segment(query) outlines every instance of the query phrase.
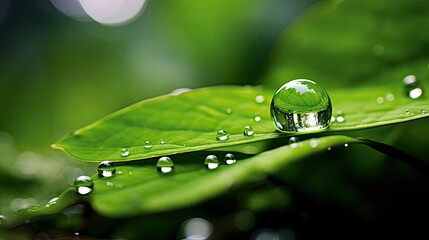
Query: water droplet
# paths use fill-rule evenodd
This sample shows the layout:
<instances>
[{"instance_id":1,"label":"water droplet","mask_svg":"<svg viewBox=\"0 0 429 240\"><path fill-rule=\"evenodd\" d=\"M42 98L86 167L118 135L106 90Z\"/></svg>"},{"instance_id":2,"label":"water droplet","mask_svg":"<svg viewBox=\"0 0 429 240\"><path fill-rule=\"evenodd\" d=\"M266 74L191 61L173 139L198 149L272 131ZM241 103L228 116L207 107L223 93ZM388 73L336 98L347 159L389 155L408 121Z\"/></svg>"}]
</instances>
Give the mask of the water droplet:
<instances>
[{"instance_id":1,"label":"water droplet","mask_svg":"<svg viewBox=\"0 0 429 240\"><path fill-rule=\"evenodd\" d=\"M332 113L332 105L328 93L319 85L312 81L304 79L299 79L288 82L278 89L271 102L271 116L278 130L283 131L301 132L306 131L320 130L327 128L330 122Z\"/></svg>"},{"instance_id":2,"label":"water droplet","mask_svg":"<svg viewBox=\"0 0 429 240\"><path fill-rule=\"evenodd\" d=\"M205 158L205 162L204 162L207 168L211 170L212 169L216 169L218 167L219 163L218 158L214 155L209 155Z\"/></svg>"},{"instance_id":3,"label":"water droplet","mask_svg":"<svg viewBox=\"0 0 429 240\"><path fill-rule=\"evenodd\" d=\"M259 116L255 116L254 121L256 122L260 122L261 121L261 117Z\"/></svg>"},{"instance_id":4,"label":"water droplet","mask_svg":"<svg viewBox=\"0 0 429 240\"><path fill-rule=\"evenodd\" d=\"M164 139L160 139L160 144L165 144L165 143Z\"/></svg>"},{"instance_id":5,"label":"water droplet","mask_svg":"<svg viewBox=\"0 0 429 240\"><path fill-rule=\"evenodd\" d=\"M128 149L126 148L122 148L121 151L121 155L122 157L126 157L130 155L130 153Z\"/></svg>"},{"instance_id":6,"label":"water droplet","mask_svg":"<svg viewBox=\"0 0 429 240\"><path fill-rule=\"evenodd\" d=\"M170 173L172 173L174 169L174 163L170 157L166 156L160 158L159 159L156 164L156 165L158 172L165 174Z\"/></svg>"},{"instance_id":7,"label":"water droplet","mask_svg":"<svg viewBox=\"0 0 429 240\"><path fill-rule=\"evenodd\" d=\"M347 143L345 143L344 146L346 148L350 145Z\"/></svg>"},{"instance_id":8,"label":"water droplet","mask_svg":"<svg viewBox=\"0 0 429 240\"><path fill-rule=\"evenodd\" d=\"M116 170L112 162L108 161L104 161L100 163L98 167L98 175L101 177L110 177L114 175L116 171Z\"/></svg>"},{"instance_id":9,"label":"water droplet","mask_svg":"<svg viewBox=\"0 0 429 240\"><path fill-rule=\"evenodd\" d=\"M236 161L236 160L235 156L231 153L227 153L225 156L224 160L226 164L230 165L231 164L235 163Z\"/></svg>"},{"instance_id":10,"label":"water droplet","mask_svg":"<svg viewBox=\"0 0 429 240\"><path fill-rule=\"evenodd\" d=\"M244 129L243 134L246 136L251 136L255 133L254 132L251 126L245 126Z\"/></svg>"},{"instance_id":11,"label":"water droplet","mask_svg":"<svg viewBox=\"0 0 429 240\"><path fill-rule=\"evenodd\" d=\"M331 116L331 122L335 122L336 119L335 116Z\"/></svg>"},{"instance_id":12,"label":"water droplet","mask_svg":"<svg viewBox=\"0 0 429 240\"><path fill-rule=\"evenodd\" d=\"M291 148L296 148L298 145L298 141L299 141L298 137L290 137L288 142Z\"/></svg>"},{"instance_id":13,"label":"water droplet","mask_svg":"<svg viewBox=\"0 0 429 240\"><path fill-rule=\"evenodd\" d=\"M152 143L148 140L146 141L145 142L144 148L146 149L148 149L152 148Z\"/></svg>"},{"instance_id":14,"label":"water droplet","mask_svg":"<svg viewBox=\"0 0 429 240\"><path fill-rule=\"evenodd\" d=\"M426 110L422 109L420 111L421 114L426 114Z\"/></svg>"},{"instance_id":15,"label":"water droplet","mask_svg":"<svg viewBox=\"0 0 429 240\"><path fill-rule=\"evenodd\" d=\"M423 95L423 90L420 85L420 84L415 75L407 75L403 80L403 81L405 85L404 89L405 95L412 99L416 99Z\"/></svg>"},{"instance_id":16,"label":"water droplet","mask_svg":"<svg viewBox=\"0 0 429 240\"><path fill-rule=\"evenodd\" d=\"M230 108L226 108L226 112L227 114L231 114L232 113L232 109Z\"/></svg>"},{"instance_id":17,"label":"water droplet","mask_svg":"<svg viewBox=\"0 0 429 240\"><path fill-rule=\"evenodd\" d=\"M380 96L378 97L377 97L376 101L379 105L380 104L384 103L384 98Z\"/></svg>"},{"instance_id":18,"label":"water droplet","mask_svg":"<svg viewBox=\"0 0 429 240\"><path fill-rule=\"evenodd\" d=\"M387 101L391 102L394 101L395 97L394 94L389 92L389 93L386 94L386 97Z\"/></svg>"},{"instance_id":19,"label":"water droplet","mask_svg":"<svg viewBox=\"0 0 429 240\"><path fill-rule=\"evenodd\" d=\"M106 181L106 186L111 187L115 186L114 185L114 183L110 181L108 181L107 183Z\"/></svg>"},{"instance_id":20,"label":"water droplet","mask_svg":"<svg viewBox=\"0 0 429 240\"><path fill-rule=\"evenodd\" d=\"M336 115L336 121L340 123L344 122L345 120L344 114L340 111L338 111Z\"/></svg>"},{"instance_id":21,"label":"water droplet","mask_svg":"<svg viewBox=\"0 0 429 240\"><path fill-rule=\"evenodd\" d=\"M330 151L331 151L331 147L328 147L327 150Z\"/></svg>"},{"instance_id":22,"label":"water droplet","mask_svg":"<svg viewBox=\"0 0 429 240\"><path fill-rule=\"evenodd\" d=\"M93 183L90 177L88 176L81 176L77 177L73 185L74 189L78 194L82 195L86 195L90 193L93 189Z\"/></svg>"},{"instance_id":23,"label":"water droplet","mask_svg":"<svg viewBox=\"0 0 429 240\"><path fill-rule=\"evenodd\" d=\"M405 112L406 115L410 115L410 111L407 109Z\"/></svg>"},{"instance_id":24,"label":"water droplet","mask_svg":"<svg viewBox=\"0 0 429 240\"><path fill-rule=\"evenodd\" d=\"M49 207L56 204L59 198L57 197L55 197L50 200L48 202L45 206L45 207Z\"/></svg>"},{"instance_id":25,"label":"water droplet","mask_svg":"<svg viewBox=\"0 0 429 240\"><path fill-rule=\"evenodd\" d=\"M260 95L256 96L255 99L256 103L263 103L265 100L264 96Z\"/></svg>"},{"instance_id":26,"label":"water droplet","mask_svg":"<svg viewBox=\"0 0 429 240\"><path fill-rule=\"evenodd\" d=\"M216 139L222 141L224 141L228 139L228 133L224 130L219 130L216 135Z\"/></svg>"}]
</instances>

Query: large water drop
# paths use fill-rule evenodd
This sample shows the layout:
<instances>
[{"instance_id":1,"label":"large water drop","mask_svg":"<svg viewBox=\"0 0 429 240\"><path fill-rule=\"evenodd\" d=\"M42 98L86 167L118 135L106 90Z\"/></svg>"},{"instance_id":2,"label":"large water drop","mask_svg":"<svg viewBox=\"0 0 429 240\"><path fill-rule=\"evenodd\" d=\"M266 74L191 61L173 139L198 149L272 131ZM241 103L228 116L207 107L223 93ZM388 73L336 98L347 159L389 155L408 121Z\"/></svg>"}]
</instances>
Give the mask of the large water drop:
<instances>
[{"instance_id":1,"label":"large water drop","mask_svg":"<svg viewBox=\"0 0 429 240\"><path fill-rule=\"evenodd\" d=\"M243 132L244 135L247 136L252 136L254 133L253 128L250 126L245 126Z\"/></svg>"},{"instance_id":2,"label":"large water drop","mask_svg":"<svg viewBox=\"0 0 429 240\"><path fill-rule=\"evenodd\" d=\"M278 89L271 102L271 116L277 129L286 132L299 132L319 130L327 128L331 120L332 110L332 106L330 98L328 94L321 86L310 80L303 79L299 79L288 82Z\"/></svg>"}]
</instances>

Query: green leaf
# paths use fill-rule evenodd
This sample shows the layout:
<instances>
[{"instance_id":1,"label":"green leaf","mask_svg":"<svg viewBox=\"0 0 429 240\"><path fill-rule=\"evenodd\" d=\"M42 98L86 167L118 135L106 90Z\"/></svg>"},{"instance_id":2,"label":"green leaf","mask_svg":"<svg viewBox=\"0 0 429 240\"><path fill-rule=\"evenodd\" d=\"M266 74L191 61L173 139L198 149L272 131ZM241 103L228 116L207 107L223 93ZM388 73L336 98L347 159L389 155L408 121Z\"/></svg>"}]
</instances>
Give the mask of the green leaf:
<instances>
[{"instance_id":1,"label":"green leaf","mask_svg":"<svg viewBox=\"0 0 429 240\"><path fill-rule=\"evenodd\" d=\"M104 160L119 161L127 161L228 146L275 138L279 136L270 118L269 107L273 90L265 90L259 87L220 86L194 90L177 95L167 95L143 101L116 112L64 137L51 147L63 150L75 158L87 161L100 161ZM397 84L389 87L378 86L349 90L328 90L332 100L334 115L337 111L341 111L345 118L344 122L332 122L327 132L362 129L407 121L429 116L429 103L426 97L414 100L408 98L402 94L402 87ZM229 137L226 141L216 140L216 132L221 129L228 131ZM385 101L382 105L376 102L377 97L384 96L389 93L396 97L393 101ZM253 136L243 136L243 130L245 126L251 126L255 132ZM130 154L126 157L121 156L121 148L127 148ZM264 100L261 104L255 101L256 96L263 96ZM145 148L146 141L151 141L151 148ZM262 117L260 121L255 121L256 116ZM160 143L161 139L165 141L164 145Z\"/></svg>"}]
</instances>

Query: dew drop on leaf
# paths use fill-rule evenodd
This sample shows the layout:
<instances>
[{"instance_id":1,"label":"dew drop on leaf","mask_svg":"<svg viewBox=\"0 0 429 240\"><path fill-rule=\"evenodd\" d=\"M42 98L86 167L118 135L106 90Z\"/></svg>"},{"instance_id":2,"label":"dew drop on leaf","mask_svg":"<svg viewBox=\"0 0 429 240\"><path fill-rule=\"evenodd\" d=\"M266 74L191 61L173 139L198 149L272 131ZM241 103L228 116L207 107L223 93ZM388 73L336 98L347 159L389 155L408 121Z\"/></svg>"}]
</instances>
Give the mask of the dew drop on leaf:
<instances>
[{"instance_id":1,"label":"dew drop on leaf","mask_svg":"<svg viewBox=\"0 0 429 240\"><path fill-rule=\"evenodd\" d=\"M231 114L232 113L232 109L230 108L226 108L226 112L227 114Z\"/></svg>"},{"instance_id":2,"label":"dew drop on leaf","mask_svg":"<svg viewBox=\"0 0 429 240\"><path fill-rule=\"evenodd\" d=\"M284 132L301 132L319 130L327 128L331 120L332 110L332 106L330 98L327 92L319 85L311 80L301 79L297 79L286 83L276 91L271 102L271 117L277 129Z\"/></svg>"},{"instance_id":3,"label":"dew drop on leaf","mask_svg":"<svg viewBox=\"0 0 429 240\"><path fill-rule=\"evenodd\" d=\"M174 163L170 157L166 156L160 158L159 159L156 164L156 165L158 172L165 174L172 173L174 169Z\"/></svg>"},{"instance_id":4,"label":"dew drop on leaf","mask_svg":"<svg viewBox=\"0 0 429 240\"><path fill-rule=\"evenodd\" d=\"M311 139L309 143L312 148L316 148L318 145L318 141L316 139L312 139L312 141Z\"/></svg>"},{"instance_id":5,"label":"dew drop on leaf","mask_svg":"<svg viewBox=\"0 0 429 240\"><path fill-rule=\"evenodd\" d=\"M57 197L53 197L55 198L50 199L46 205L45 206L45 207L49 207L56 204L59 198Z\"/></svg>"},{"instance_id":6,"label":"dew drop on leaf","mask_svg":"<svg viewBox=\"0 0 429 240\"><path fill-rule=\"evenodd\" d=\"M165 143L164 139L160 139L160 144L165 144Z\"/></svg>"},{"instance_id":7,"label":"dew drop on leaf","mask_svg":"<svg viewBox=\"0 0 429 240\"><path fill-rule=\"evenodd\" d=\"M298 145L298 141L299 141L298 137L290 137L288 141L289 144L291 148L296 148Z\"/></svg>"},{"instance_id":8,"label":"dew drop on leaf","mask_svg":"<svg viewBox=\"0 0 429 240\"><path fill-rule=\"evenodd\" d=\"M235 163L236 161L236 160L235 156L231 153L227 153L225 156L224 160L226 164L230 165L231 164Z\"/></svg>"},{"instance_id":9,"label":"dew drop on leaf","mask_svg":"<svg viewBox=\"0 0 429 240\"><path fill-rule=\"evenodd\" d=\"M421 115L426 114L426 110L422 109L421 108L420 113L423 114Z\"/></svg>"},{"instance_id":10,"label":"dew drop on leaf","mask_svg":"<svg viewBox=\"0 0 429 240\"><path fill-rule=\"evenodd\" d=\"M93 191L93 183L90 177L88 176L80 176L75 179L73 186L75 191L80 195L86 195Z\"/></svg>"},{"instance_id":11,"label":"dew drop on leaf","mask_svg":"<svg viewBox=\"0 0 429 240\"><path fill-rule=\"evenodd\" d=\"M252 127L250 126L245 126L243 132L244 135L247 136L253 136L254 132Z\"/></svg>"},{"instance_id":12,"label":"dew drop on leaf","mask_svg":"<svg viewBox=\"0 0 429 240\"><path fill-rule=\"evenodd\" d=\"M410 115L410 111L407 109L405 112L406 115Z\"/></svg>"},{"instance_id":13,"label":"dew drop on leaf","mask_svg":"<svg viewBox=\"0 0 429 240\"><path fill-rule=\"evenodd\" d=\"M379 105L380 104L384 103L384 98L380 96L378 97L377 97L376 101Z\"/></svg>"},{"instance_id":14,"label":"dew drop on leaf","mask_svg":"<svg viewBox=\"0 0 429 240\"><path fill-rule=\"evenodd\" d=\"M228 133L224 130L219 130L216 135L216 139L222 141L224 141L228 139Z\"/></svg>"},{"instance_id":15,"label":"dew drop on leaf","mask_svg":"<svg viewBox=\"0 0 429 240\"><path fill-rule=\"evenodd\" d=\"M145 142L144 148L146 149L148 149L152 148L152 143L148 140L146 141Z\"/></svg>"},{"instance_id":16,"label":"dew drop on leaf","mask_svg":"<svg viewBox=\"0 0 429 240\"><path fill-rule=\"evenodd\" d=\"M121 155L122 157L126 157L129 156L130 153L128 149L126 148L122 148L121 151Z\"/></svg>"},{"instance_id":17,"label":"dew drop on leaf","mask_svg":"<svg viewBox=\"0 0 429 240\"><path fill-rule=\"evenodd\" d=\"M261 117L259 116L255 116L254 121L256 122L260 122L261 121Z\"/></svg>"},{"instance_id":18,"label":"dew drop on leaf","mask_svg":"<svg viewBox=\"0 0 429 240\"><path fill-rule=\"evenodd\" d=\"M345 120L344 114L340 111L338 111L336 115L336 121L340 123L344 122Z\"/></svg>"},{"instance_id":19,"label":"dew drop on leaf","mask_svg":"<svg viewBox=\"0 0 429 240\"><path fill-rule=\"evenodd\" d=\"M108 161L104 161L100 163L98 167L98 175L101 177L111 177L115 174L116 170L112 162Z\"/></svg>"},{"instance_id":20,"label":"dew drop on leaf","mask_svg":"<svg viewBox=\"0 0 429 240\"><path fill-rule=\"evenodd\" d=\"M345 143L344 146L346 148L350 145L347 143Z\"/></svg>"},{"instance_id":21,"label":"dew drop on leaf","mask_svg":"<svg viewBox=\"0 0 429 240\"><path fill-rule=\"evenodd\" d=\"M420 85L420 84L415 75L408 75L403 79L404 87L404 92L406 96L412 99L417 99L422 96L423 92L423 90Z\"/></svg>"},{"instance_id":22,"label":"dew drop on leaf","mask_svg":"<svg viewBox=\"0 0 429 240\"><path fill-rule=\"evenodd\" d=\"M204 163L207 168L211 170L212 169L216 169L218 167L219 163L219 162L218 158L214 155L208 155L205 159Z\"/></svg>"}]
</instances>

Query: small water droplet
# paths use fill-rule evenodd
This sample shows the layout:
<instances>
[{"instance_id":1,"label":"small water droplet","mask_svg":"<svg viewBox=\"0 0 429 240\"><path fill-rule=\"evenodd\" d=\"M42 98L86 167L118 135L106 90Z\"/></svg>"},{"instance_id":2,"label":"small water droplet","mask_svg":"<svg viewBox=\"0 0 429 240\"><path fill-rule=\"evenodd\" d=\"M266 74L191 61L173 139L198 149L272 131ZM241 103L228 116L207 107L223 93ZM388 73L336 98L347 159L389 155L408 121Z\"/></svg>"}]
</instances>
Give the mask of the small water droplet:
<instances>
[{"instance_id":1,"label":"small water droplet","mask_svg":"<svg viewBox=\"0 0 429 240\"><path fill-rule=\"evenodd\" d=\"M100 163L98 167L98 175L101 177L110 177L114 175L116 171L116 170L112 162L108 161L104 161Z\"/></svg>"},{"instance_id":2,"label":"small water droplet","mask_svg":"<svg viewBox=\"0 0 429 240\"><path fill-rule=\"evenodd\" d=\"M393 93L388 92L386 95L386 97L387 101L391 102L395 100L395 97Z\"/></svg>"},{"instance_id":3,"label":"small water droplet","mask_svg":"<svg viewBox=\"0 0 429 240\"><path fill-rule=\"evenodd\" d=\"M407 109L405 112L406 115L410 115L410 111Z\"/></svg>"},{"instance_id":4,"label":"small water droplet","mask_svg":"<svg viewBox=\"0 0 429 240\"><path fill-rule=\"evenodd\" d=\"M216 139L222 141L224 141L228 139L228 133L224 130L219 130L216 135Z\"/></svg>"},{"instance_id":5,"label":"small water droplet","mask_svg":"<svg viewBox=\"0 0 429 240\"><path fill-rule=\"evenodd\" d=\"M114 183L110 181L108 181L107 183L106 181L106 186L111 187L115 186L114 185Z\"/></svg>"},{"instance_id":6,"label":"small water droplet","mask_svg":"<svg viewBox=\"0 0 429 240\"><path fill-rule=\"evenodd\" d=\"M78 194L82 195L86 195L93 191L93 183L90 177L88 176L80 176L76 178L73 185L74 189Z\"/></svg>"},{"instance_id":7,"label":"small water droplet","mask_svg":"<svg viewBox=\"0 0 429 240\"><path fill-rule=\"evenodd\" d=\"M292 132L300 132L318 130L327 128L331 120L332 110L332 105L328 94L321 86L310 80L302 79L298 79L289 82L280 87L275 94L271 102L271 117L276 127L279 131Z\"/></svg>"},{"instance_id":8,"label":"small water droplet","mask_svg":"<svg viewBox=\"0 0 429 240\"><path fill-rule=\"evenodd\" d=\"M426 110L422 109L420 111L421 114L426 114Z\"/></svg>"},{"instance_id":9,"label":"small water droplet","mask_svg":"<svg viewBox=\"0 0 429 240\"><path fill-rule=\"evenodd\" d=\"M148 149L152 148L152 143L148 140L146 141L145 142L144 148L146 149Z\"/></svg>"},{"instance_id":10,"label":"small water droplet","mask_svg":"<svg viewBox=\"0 0 429 240\"><path fill-rule=\"evenodd\" d=\"M291 148L296 148L298 145L298 141L299 141L298 137L290 137L288 141L289 144Z\"/></svg>"},{"instance_id":11,"label":"small water droplet","mask_svg":"<svg viewBox=\"0 0 429 240\"><path fill-rule=\"evenodd\" d=\"M384 103L384 98L380 96L378 97L377 97L376 101L379 105L380 104Z\"/></svg>"},{"instance_id":12,"label":"small water droplet","mask_svg":"<svg viewBox=\"0 0 429 240\"><path fill-rule=\"evenodd\" d=\"M256 103L263 103L265 100L264 96L260 95L256 96L255 99Z\"/></svg>"},{"instance_id":13,"label":"small water droplet","mask_svg":"<svg viewBox=\"0 0 429 240\"><path fill-rule=\"evenodd\" d=\"M156 164L156 165L158 172L165 174L172 173L174 169L174 163L170 157L166 156L160 158L159 159Z\"/></svg>"},{"instance_id":14,"label":"small water droplet","mask_svg":"<svg viewBox=\"0 0 429 240\"><path fill-rule=\"evenodd\" d=\"M121 155L122 157L126 157L130 155L130 153L128 149L126 148L122 148L121 151Z\"/></svg>"},{"instance_id":15,"label":"small water droplet","mask_svg":"<svg viewBox=\"0 0 429 240\"><path fill-rule=\"evenodd\" d=\"M160 144L165 144L165 143L164 139L160 139Z\"/></svg>"},{"instance_id":16,"label":"small water droplet","mask_svg":"<svg viewBox=\"0 0 429 240\"><path fill-rule=\"evenodd\" d=\"M50 199L45 206L45 207L49 207L56 204L59 198L57 197L53 197L55 198Z\"/></svg>"},{"instance_id":17,"label":"small water droplet","mask_svg":"<svg viewBox=\"0 0 429 240\"><path fill-rule=\"evenodd\" d=\"M345 120L344 114L340 111L338 111L336 115L336 121L340 123L344 122Z\"/></svg>"},{"instance_id":18,"label":"small water droplet","mask_svg":"<svg viewBox=\"0 0 429 240\"><path fill-rule=\"evenodd\" d=\"M224 160L226 164L230 165L231 164L235 163L236 161L236 160L235 156L231 153L227 153L225 156Z\"/></svg>"},{"instance_id":19,"label":"small water droplet","mask_svg":"<svg viewBox=\"0 0 429 240\"><path fill-rule=\"evenodd\" d=\"M243 132L244 135L247 136L252 136L254 133L253 128L250 126L245 126Z\"/></svg>"},{"instance_id":20,"label":"small water droplet","mask_svg":"<svg viewBox=\"0 0 429 240\"><path fill-rule=\"evenodd\" d=\"M260 122L261 121L261 117L259 116L255 116L254 121L256 122Z\"/></svg>"},{"instance_id":21,"label":"small water droplet","mask_svg":"<svg viewBox=\"0 0 429 240\"><path fill-rule=\"evenodd\" d=\"M215 169L219 166L219 162L217 157L214 155L209 155L205 158L205 162L204 163L208 169Z\"/></svg>"},{"instance_id":22,"label":"small water droplet","mask_svg":"<svg viewBox=\"0 0 429 240\"><path fill-rule=\"evenodd\" d=\"M226 112L227 114L231 114L232 113L232 109L230 108L226 108Z\"/></svg>"},{"instance_id":23,"label":"small water droplet","mask_svg":"<svg viewBox=\"0 0 429 240\"><path fill-rule=\"evenodd\" d=\"M330 151L331 151L331 147L328 147L327 150Z\"/></svg>"},{"instance_id":24,"label":"small water droplet","mask_svg":"<svg viewBox=\"0 0 429 240\"><path fill-rule=\"evenodd\" d=\"M347 143L345 143L344 146L346 148L350 145Z\"/></svg>"},{"instance_id":25,"label":"small water droplet","mask_svg":"<svg viewBox=\"0 0 429 240\"><path fill-rule=\"evenodd\" d=\"M423 92L423 90L420 85L420 84L415 75L407 75L403 80L403 81L405 85L404 89L405 95L412 99L417 99L422 96Z\"/></svg>"},{"instance_id":26,"label":"small water droplet","mask_svg":"<svg viewBox=\"0 0 429 240\"><path fill-rule=\"evenodd\" d=\"M335 122L336 120L335 116L331 116L331 122Z\"/></svg>"}]
</instances>

